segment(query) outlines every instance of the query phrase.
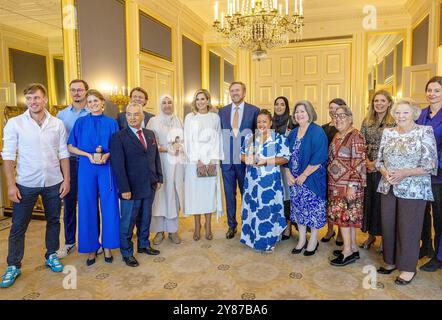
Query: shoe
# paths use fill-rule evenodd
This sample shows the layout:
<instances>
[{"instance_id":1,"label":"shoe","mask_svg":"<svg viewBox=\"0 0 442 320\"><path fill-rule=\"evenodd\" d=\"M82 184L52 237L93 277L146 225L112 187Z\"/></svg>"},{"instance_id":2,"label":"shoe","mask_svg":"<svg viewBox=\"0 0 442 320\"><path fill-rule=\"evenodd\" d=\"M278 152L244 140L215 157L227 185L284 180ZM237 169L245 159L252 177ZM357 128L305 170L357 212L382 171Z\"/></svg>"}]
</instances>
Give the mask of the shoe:
<instances>
[{"instance_id":1,"label":"shoe","mask_svg":"<svg viewBox=\"0 0 442 320\"><path fill-rule=\"evenodd\" d=\"M2 281L0 283L0 288L7 288L13 285L16 279L20 276L21 272L21 270L15 266L8 266L5 273L2 277Z\"/></svg>"},{"instance_id":2,"label":"shoe","mask_svg":"<svg viewBox=\"0 0 442 320\"><path fill-rule=\"evenodd\" d=\"M160 253L160 251L152 248L153 247L149 247L147 248L141 248L136 251L139 253L144 253L150 255L159 255Z\"/></svg>"},{"instance_id":3,"label":"shoe","mask_svg":"<svg viewBox=\"0 0 442 320\"><path fill-rule=\"evenodd\" d=\"M435 257L433 257L433 258L419 268L420 270L428 272L434 272L441 268L442 262L440 261Z\"/></svg>"},{"instance_id":4,"label":"shoe","mask_svg":"<svg viewBox=\"0 0 442 320\"><path fill-rule=\"evenodd\" d=\"M414 273L413 277L409 280L405 280L401 278L400 277L399 275L394 282L398 285L406 285L410 284L415 277L417 273Z\"/></svg>"},{"instance_id":5,"label":"shoe","mask_svg":"<svg viewBox=\"0 0 442 320\"><path fill-rule=\"evenodd\" d=\"M303 254L305 256L310 256L314 255L317 250L319 246L319 242L318 242L314 250L312 251L305 250Z\"/></svg>"},{"instance_id":6,"label":"shoe","mask_svg":"<svg viewBox=\"0 0 442 320\"><path fill-rule=\"evenodd\" d=\"M342 241L340 241L336 240L335 242L337 246L343 246L344 242Z\"/></svg>"},{"instance_id":7,"label":"shoe","mask_svg":"<svg viewBox=\"0 0 442 320\"><path fill-rule=\"evenodd\" d=\"M125 262L127 266L132 267L138 267L139 265L138 261L134 258L136 257L131 256L129 257L123 257L123 261Z\"/></svg>"},{"instance_id":8,"label":"shoe","mask_svg":"<svg viewBox=\"0 0 442 320\"><path fill-rule=\"evenodd\" d=\"M231 239L234 238L234 237L237 232L236 226L235 228L229 227L228 232L227 230L226 237L227 239Z\"/></svg>"},{"instance_id":9,"label":"shoe","mask_svg":"<svg viewBox=\"0 0 442 320\"><path fill-rule=\"evenodd\" d=\"M286 229L289 230L290 230L289 234L287 235L283 233L281 239L281 241L285 241L289 239L290 239L291 236L291 226L290 229ZM284 231L286 231L285 229Z\"/></svg>"},{"instance_id":10,"label":"shoe","mask_svg":"<svg viewBox=\"0 0 442 320\"><path fill-rule=\"evenodd\" d=\"M369 250L374 243L375 243L376 239L375 237L373 240L366 242L368 241L366 241L358 247L364 249Z\"/></svg>"},{"instance_id":11,"label":"shoe","mask_svg":"<svg viewBox=\"0 0 442 320\"><path fill-rule=\"evenodd\" d=\"M304 246L300 249L296 249L296 247L292 249L291 253L294 254L300 254L303 250L307 248L307 241Z\"/></svg>"},{"instance_id":12,"label":"shoe","mask_svg":"<svg viewBox=\"0 0 442 320\"><path fill-rule=\"evenodd\" d=\"M391 274L394 271L398 269L395 267L391 269L387 269L383 267L379 267L381 268L377 269L377 273L385 275Z\"/></svg>"},{"instance_id":13,"label":"shoe","mask_svg":"<svg viewBox=\"0 0 442 320\"><path fill-rule=\"evenodd\" d=\"M75 251L76 245L74 244L66 244L62 249L57 252L57 257L60 259L64 258L70 254L71 253Z\"/></svg>"},{"instance_id":14,"label":"shoe","mask_svg":"<svg viewBox=\"0 0 442 320\"><path fill-rule=\"evenodd\" d=\"M334 250L333 253L334 256L338 257L342 252L342 250ZM357 252L353 252L353 255L354 253L356 259L360 259L360 255L358 250Z\"/></svg>"},{"instance_id":15,"label":"shoe","mask_svg":"<svg viewBox=\"0 0 442 320\"><path fill-rule=\"evenodd\" d=\"M175 244L180 244L181 242L181 240L177 232L175 233L169 233L168 238Z\"/></svg>"},{"instance_id":16,"label":"shoe","mask_svg":"<svg viewBox=\"0 0 442 320\"><path fill-rule=\"evenodd\" d=\"M201 236L201 229L200 229L198 234L197 234L195 229L193 236L193 240L196 241L200 240Z\"/></svg>"},{"instance_id":17,"label":"shoe","mask_svg":"<svg viewBox=\"0 0 442 320\"><path fill-rule=\"evenodd\" d=\"M153 240L153 244L156 245L157 245L161 244L164 239L164 232L157 232ZM169 236L170 238L170 233Z\"/></svg>"},{"instance_id":18,"label":"shoe","mask_svg":"<svg viewBox=\"0 0 442 320\"><path fill-rule=\"evenodd\" d=\"M86 262L87 267L88 266L92 266L91 265L95 264L96 260L96 258L90 259L88 258Z\"/></svg>"},{"instance_id":19,"label":"shoe","mask_svg":"<svg viewBox=\"0 0 442 320\"><path fill-rule=\"evenodd\" d=\"M211 233L208 234L204 237L208 240L212 240L213 238L213 234Z\"/></svg>"},{"instance_id":20,"label":"shoe","mask_svg":"<svg viewBox=\"0 0 442 320\"><path fill-rule=\"evenodd\" d=\"M53 253L46 259L45 264L47 266L54 272L62 272L64 269L64 267L59 260L59 259L56 254L57 253Z\"/></svg>"},{"instance_id":21,"label":"shoe","mask_svg":"<svg viewBox=\"0 0 442 320\"><path fill-rule=\"evenodd\" d=\"M324 236L320 241L324 243L326 243L330 241L336 234L336 233L334 230L332 234L329 238L327 238Z\"/></svg>"},{"instance_id":22,"label":"shoe","mask_svg":"<svg viewBox=\"0 0 442 320\"><path fill-rule=\"evenodd\" d=\"M356 260L354 253L346 257L341 253L338 257L330 261L330 263L332 266L336 266L338 267L347 265L355 262Z\"/></svg>"},{"instance_id":23,"label":"shoe","mask_svg":"<svg viewBox=\"0 0 442 320\"><path fill-rule=\"evenodd\" d=\"M106 263L112 263L113 261L113 256L111 255L110 257L106 257L105 255L104 259Z\"/></svg>"}]
</instances>

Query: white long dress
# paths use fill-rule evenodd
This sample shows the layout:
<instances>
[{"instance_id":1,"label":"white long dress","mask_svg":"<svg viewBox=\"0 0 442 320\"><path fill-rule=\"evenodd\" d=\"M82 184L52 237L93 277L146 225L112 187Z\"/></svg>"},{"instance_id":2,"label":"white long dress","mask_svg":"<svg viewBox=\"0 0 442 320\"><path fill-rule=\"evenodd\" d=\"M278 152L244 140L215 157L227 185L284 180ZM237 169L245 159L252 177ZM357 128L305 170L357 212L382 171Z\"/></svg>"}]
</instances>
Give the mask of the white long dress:
<instances>
[{"instance_id":1,"label":"white long dress","mask_svg":"<svg viewBox=\"0 0 442 320\"><path fill-rule=\"evenodd\" d=\"M154 117L149 120L147 127L154 132L159 145L168 148L170 152L160 154L161 163L163 175L163 183L160 189L156 193L152 208L151 232L165 232L174 233L178 231L179 211L183 209L184 195L184 150L177 156L173 155L172 149L172 145L177 139L183 141L184 134L182 122L174 115L168 116L161 114L158 116Z\"/></svg>"},{"instance_id":2,"label":"white long dress","mask_svg":"<svg viewBox=\"0 0 442 320\"><path fill-rule=\"evenodd\" d=\"M220 117L215 113L210 112L206 114L191 113L186 116L184 124L184 142L187 158L187 162L185 172L185 215L203 214L217 212L217 218L223 215L221 181L221 176L219 164L217 166L217 177L197 177L197 164L199 160L207 165L212 160L223 160Z\"/></svg>"}]
</instances>

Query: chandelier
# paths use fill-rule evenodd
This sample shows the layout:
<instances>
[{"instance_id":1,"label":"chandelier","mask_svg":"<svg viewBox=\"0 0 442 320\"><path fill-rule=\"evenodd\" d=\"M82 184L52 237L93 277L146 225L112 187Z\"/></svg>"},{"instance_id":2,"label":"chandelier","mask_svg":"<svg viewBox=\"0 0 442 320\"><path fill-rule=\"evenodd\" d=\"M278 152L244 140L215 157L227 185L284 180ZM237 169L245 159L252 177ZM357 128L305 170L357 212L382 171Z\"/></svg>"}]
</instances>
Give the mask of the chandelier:
<instances>
[{"instance_id":1,"label":"chandelier","mask_svg":"<svg viewBox=\"0 0 442 320\"><path fill-rule=\"evenodd\" d=\"M293 14L289 14L288 0L285 0L285 11L283 11L283 4L278 2L279 0L243 0L240 7L240 0L228 0L227 13L221 12L221 19L219 19L219 5L216 1L214 7L215 20L213 25L216 31L228 38L233 46L252 51L253 58L259 60L266 57L266 49L270 49L287 45L290 40L290 34L295 42L302 39L304 21L302 0L294 0L295 5Z\"/></svg>"}]
</instances>

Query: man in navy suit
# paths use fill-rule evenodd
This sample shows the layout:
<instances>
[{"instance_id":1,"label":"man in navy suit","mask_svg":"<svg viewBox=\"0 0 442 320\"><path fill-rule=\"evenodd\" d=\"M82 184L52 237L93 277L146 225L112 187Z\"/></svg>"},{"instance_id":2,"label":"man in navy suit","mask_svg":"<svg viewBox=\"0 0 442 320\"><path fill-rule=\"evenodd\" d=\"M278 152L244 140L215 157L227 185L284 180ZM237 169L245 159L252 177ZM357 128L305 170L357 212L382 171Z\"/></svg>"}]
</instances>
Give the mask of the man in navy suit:
<instances>
[{"instance_id":1,"label":"man in navy suit","mask_svg":"<svg viewBox=\"0 0 442 320\"><path fill-rule=\"evenodd\" d=\"M148 99L148 95L147 93L144 89L140 87L136 87L131 90L130 95L131 103L134 103L141 104L143 108L147 103ZM118 114L117 120L120 130L125 129L128 125L128 123L125 112L122 112ZM143 111L144 115L144 119L142 122L142 128L146 128L147 124L149 121L154 115L145 111Z\"/></svg>"},{"instance_id":2,"label":"man in navy suit","mask_svg":"<svg viewBox=\"0 0 442 320\"><path fill-rule=\"evenodd\" d=\"M237 231L236 208L236 195L237 185L240 187L241 196L243 193L243 187L245 175L245 164L241 163L240 156L241 146L245 137L249 134L254 132L256 128L257 118L259 111L257 107L244 102L246 91L246 87L244 83L240 82L233 82L229 88L232 103L220 109L219 114L223 131L223 143L224 159L221 165L226 202L229 228L226 234L227 239L232 239Z\"/></svg>"},{"instance_id":3,"label":"man in navy suit","mask_svg":"<svg viewBox=\"0 0 442 320\"><path fill-rule=\"evenodd\" d=\"M123 259L128 266L135 267L139 265L133 254L133 248L132 237L135 224L137 225L138 247L138 253L145 253L151 255L159 255L159 251L152 248L149 241L152 205L156 190L158 190L163 182L163 178L158 147L153 131L141 128L144 117L142 105L130 103L126 110L126 115L128 123L128 127L116 133L112 136L110 148L112 168L116 176L119 195L121 200L120 239L120 248Z\"/></svg>"}]
</instances>

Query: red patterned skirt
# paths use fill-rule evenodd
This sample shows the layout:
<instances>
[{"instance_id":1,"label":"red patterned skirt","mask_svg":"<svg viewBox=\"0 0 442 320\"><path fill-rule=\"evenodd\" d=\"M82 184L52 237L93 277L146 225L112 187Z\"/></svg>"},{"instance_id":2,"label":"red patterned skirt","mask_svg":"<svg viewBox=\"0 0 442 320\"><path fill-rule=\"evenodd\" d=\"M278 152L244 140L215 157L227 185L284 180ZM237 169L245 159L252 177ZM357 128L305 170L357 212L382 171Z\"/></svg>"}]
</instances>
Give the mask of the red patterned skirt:
<instances>
[{"instance_id":1,"label":"red patterned skirt","mask_svg":"<svg viewBox=\"0 0 442 320\"><path fill-rule=\"evenodd\" d=\"M353 201L348 201L347 199L335 197L329 197L327 208L327 213L329 221L341 227L348 227L361 228L363 219L363 194L361 198L358 194L358 197Z\"/></svg>"}]
</instances>

